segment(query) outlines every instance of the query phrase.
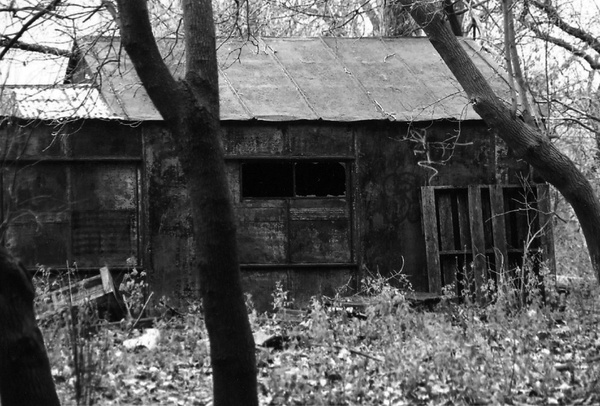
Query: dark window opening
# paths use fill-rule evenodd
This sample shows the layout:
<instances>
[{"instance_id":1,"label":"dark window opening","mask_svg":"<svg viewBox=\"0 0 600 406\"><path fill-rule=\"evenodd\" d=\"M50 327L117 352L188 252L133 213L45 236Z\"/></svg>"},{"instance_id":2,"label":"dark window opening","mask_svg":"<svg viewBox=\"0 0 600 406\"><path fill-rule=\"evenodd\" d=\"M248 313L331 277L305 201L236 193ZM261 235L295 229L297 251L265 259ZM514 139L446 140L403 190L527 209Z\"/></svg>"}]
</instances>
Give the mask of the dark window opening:
<instances>
[{"instance_id":1,"label":"dark window opening","mask_svg":"<svg viewBox=\"0 0 600 406\"><path fill-rule=\"evenodd\" d=\"M330 196L344 196L346 187L346 177L345 168L343 164L336 162L297 162L295 168L296 196L315 196L319 197Z\"/></svg>"},{"instance_id":2,"label":"dark window opening","mask_svg":"<svg viewBox=\"0 0 600 406\"><path fill-rule=\"evenodd\" d=\"M242 164L242 196L247 197L274 198L293 197L293 164L290 162L257 162L255 163L246 163Z\"/></svg>"},{"instance_id":3,"label":"dark window opening","mask_svg":"<svg viewBox=\"0 0 600 406\"><path fill-rule=\"evenodd\" d=\"M246 162L241 164L241 190L243 198L274 198L297 197L338 197L346 195L346 169L343 163L331 161L267 161L263 162Z\"/></svg>"}]
</instances>

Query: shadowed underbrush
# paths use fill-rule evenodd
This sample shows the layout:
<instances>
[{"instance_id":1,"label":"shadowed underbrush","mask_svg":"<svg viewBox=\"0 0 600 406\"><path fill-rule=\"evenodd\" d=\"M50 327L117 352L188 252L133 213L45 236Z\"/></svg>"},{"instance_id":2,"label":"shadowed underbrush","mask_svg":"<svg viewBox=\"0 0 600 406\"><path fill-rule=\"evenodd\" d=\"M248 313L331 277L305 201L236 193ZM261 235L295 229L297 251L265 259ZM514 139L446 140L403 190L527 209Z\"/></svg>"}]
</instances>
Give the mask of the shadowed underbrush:
<instances>
[{"instance_id":1,"label":"shadowed underbrush","mask_svg":"<svg viewBox=\"0 0 600 406\"><path fill-rule=\"evenodd\" d=\"M483 307L457 301L448 295L433 311L417 310L411 305L407 291L393 287L382 278L374 277L368 283L368 296L361 297L361 305L346 306L347 301L314 299L307 311L295 312L291 319L284 309L293 305L280 285L273 294L276 313L257 315L249 302L249 314L257 342L260 402L265 405L323 405L558 404L595 404L600 402L600 335L597 328L600 317L597 288L572 292L563 309L544 306L533 296L523 305L516 308L500 297ZM81 334L77 342L73 337L73 323L49 323L43 328L55 379L64 405L72 404L78 391L78 404L211 405L211 372L208 342L199 304L193 304L173 317L157 318L154 327L160 334L155 346L149 349L142 345L127 349L124 345L125 340L145 333L120 324L98 324L91 315L86 321L96 327L93 333ZM71 350L74 341L80 344L79 352Z\"/></svg>"}]
</instances>

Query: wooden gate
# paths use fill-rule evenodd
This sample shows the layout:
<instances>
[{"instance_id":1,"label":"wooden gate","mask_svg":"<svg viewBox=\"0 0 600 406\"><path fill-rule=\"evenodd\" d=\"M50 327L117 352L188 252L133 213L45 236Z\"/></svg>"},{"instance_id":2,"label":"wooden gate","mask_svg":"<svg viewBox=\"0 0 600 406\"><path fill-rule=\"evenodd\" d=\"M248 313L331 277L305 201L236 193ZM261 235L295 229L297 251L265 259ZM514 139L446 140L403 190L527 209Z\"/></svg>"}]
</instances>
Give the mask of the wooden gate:
<instances>
[{"instance_id":1,"label":"wooden gate","mask_svg":"<svg viewBox=\"0 0 600 406\"><path fill-rule=\"evenodd\" d=\"M553 273L555 269L553 236L550 212L549 186L545 184L531 186L497 185L474 185L462 188L441 186L421 188L423 225L426 244L429 289L431 293L441 294L443 286L454 284L459 295L466 285L470 285L480 299L481 288L488 278L494 278L522 267L526 256L536 255L536 262L544 261ZM467 277L472 277L471 284Z\"/></svg>"}]
</instances>

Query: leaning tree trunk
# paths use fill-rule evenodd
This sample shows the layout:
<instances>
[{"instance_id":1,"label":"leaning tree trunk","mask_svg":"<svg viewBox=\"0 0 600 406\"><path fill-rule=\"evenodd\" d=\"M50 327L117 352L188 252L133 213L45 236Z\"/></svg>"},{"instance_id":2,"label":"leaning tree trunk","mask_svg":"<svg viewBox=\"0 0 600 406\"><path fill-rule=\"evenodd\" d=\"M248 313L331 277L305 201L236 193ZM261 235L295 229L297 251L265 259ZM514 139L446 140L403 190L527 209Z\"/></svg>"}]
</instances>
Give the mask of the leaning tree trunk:
<instances>
[{"instance_id":1,"label":"leaning tree trunk","mask_svg":"<svg viewBox=\"0 0 600 406\"><path fill-rule=\"evenodd\" d=\"M513 116L511 112L495 94L486 79L476 67L458 40L452 33L445 23L439 2L404 0L399 0L410 13L413 18L423 29L436 49L465 91L475 110L482 118L514 151L517 156L527 162L547 181L556 187L574 209L583 231L596 277L600 282L600 204L589 182L566 155L559 151L542 132L526 124L518 118Z\"/></svg>"},{"instance_id":2,"label":"leaning tree trunk","mask_svg":"<svg viewBox=\"0 0 600 406\"><path fill-rule=\"evenodd\" d=\"M55 389L48 358L41 333L36 323L33 304L34 296L34 291L31 279L27 272L4 248L0 246L0 398L2 406L51 406L60 405Z\"/></svg>"},{"instance_id":3,"label":"leaning tree trunk","mask_svg":"<svg viewBox=\"0 0 600 406\"><path fill-rule=\"evenodd\" d=\"M220 123L216 43L211 0L182 0L186 53L186 73L184 81L175 81L162 59L152 33L145 0L118 0L122 43L131 59L145 89L170 130L185 177L191 203L195 245L198 259L201 295L211 351L214 405L258 405L255 354L255 346L246 311L240 277L234 215L226 176L224 155L220 142Z\"/></svg>"}]
</instances>

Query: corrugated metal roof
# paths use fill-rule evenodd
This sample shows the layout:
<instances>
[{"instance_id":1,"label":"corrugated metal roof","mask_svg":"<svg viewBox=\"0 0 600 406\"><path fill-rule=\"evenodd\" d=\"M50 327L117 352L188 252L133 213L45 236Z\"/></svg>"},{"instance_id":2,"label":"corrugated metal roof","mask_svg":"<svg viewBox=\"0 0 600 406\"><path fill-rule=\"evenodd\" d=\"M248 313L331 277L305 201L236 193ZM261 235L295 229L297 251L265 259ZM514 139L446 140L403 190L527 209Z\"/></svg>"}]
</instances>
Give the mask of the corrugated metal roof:
<instances>
[{"instance_id":1,"label":"corrugated metal roof","mask_svg":"<svg viewBox=\"0 0 600 406\"><path fill-rule=\"evenodd\" d=\"M230 40L219 48L221 113L222 120L252 120L277 121L300 120L354 121L371 120L422 121L441 119L480 119L469 104L465 94L427 38L264 38L253 44ZM131 63L118 43L107 41L95 41L85 58L93 72L99 72L101 91L116 114L130 120L152 120L161 119L140 83ZM501 97L509 95L509 87L497 67L483 56L474 42L461 39L464 47ZM167 64L175 75L181 77L184 71L183 44L172 40L164 40L159 43Z\"/></svg>"},{"instance_id":2,"label":"corrugated metal roof","mask_svg":"<svg viewBox=\"0 0 600 406\"><path fill-rule=\"evenodd\" d=\"M104 101L98 89L89 85L62 85L49 87L43 86L5 86L1 89L0 106L0 116L8 116L29 119L54 120L80 118L116 119L118 118Z\"/></svg>"},{"instance_id":3,"label":"corrugated metal roof","mask_svg":"<svg viewBox=\"0 0 600 406\"><path fill-rule=\"evenodd\" d=\"M372 120L423 121L442 119L480 119L469 104L465 94L427 38L263 38L252 44L229 40L218 49L221 119L228 120L292 121L297 120L354 121ZM55 91L40 88L28 94L23 87L15 96L18 106L15 111L30 118L35 113L49 119L65 118L67 109L70 117L117 118L136 121L161 119L135 73L133 66L117 39L99 39L82 46L86 61L100 94L92 87L62 86ZM472 41L461 39L463 46L500 96L509 100L509 87L499 70ZM158 43L166 63L176 77L182 77L185 71L183 41L162 40ZM37 78L27 75L34 83L49 82L56 83L56 76L66 75L66 63L49 62L54 67ZM84 94L92 97L89 101L81 99Z\"/></svg>"}]
</instances>

